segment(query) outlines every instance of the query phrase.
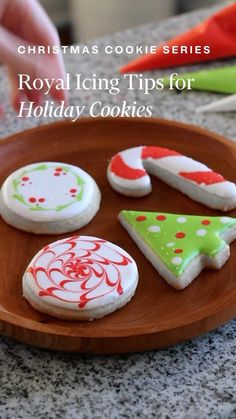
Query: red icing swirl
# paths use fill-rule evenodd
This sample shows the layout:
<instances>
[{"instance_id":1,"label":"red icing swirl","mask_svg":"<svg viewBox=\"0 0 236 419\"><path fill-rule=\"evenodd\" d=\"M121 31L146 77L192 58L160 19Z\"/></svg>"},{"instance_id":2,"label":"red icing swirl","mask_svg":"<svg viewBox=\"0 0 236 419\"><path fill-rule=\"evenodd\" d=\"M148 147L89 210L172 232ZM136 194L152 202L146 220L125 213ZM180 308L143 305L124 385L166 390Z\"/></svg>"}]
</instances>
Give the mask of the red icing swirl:
<instances>
[{"instance_id":1,"label":"red icing swirl","mask_svg":"<svg viewBox=\"0 0 236 419\"><path fill-rule=\"evenodd\" d=\"M89 301L103 297L109 294L115 290L119 294L123 294L122 280L127 279L122 276L121 268L132 263L133 261L113 247L107 241L91 237L85 237L75 236L68 239L62 240L49 245L42 249L30 265L27 271L32 274L33 278L37 285L40 297L49 296L62 301L72 303L77 303L80 308L83 308Z\"/></svg>"},{"instance_id":2,"label":"red icing swirl","mask_svg":"<svg viewBox=\"0 0 236 419\"><path fill-rule=\"evenodd\" d=\"M136 169L129 166L125 163L121 155L117 154L112 158L111 163L110 170L116 175L121 177L125 179L132 180L138 179L146 175L146 171L143 169Z\"/></svg>"},{"instance_id":3,"label":"red icing swirl","mask_svg":"<svg viewBox=\"0 0 236 419\"><path fill-rule=\"evenodd\" d=\"M212 171L208 170L210 171L205 171L185 172L180 172L179 175L189 180L198 184L202 184L209 185L220 183L225 181L224 177L216 172Z\"/></svg>"},{"instance_id":4,"label":"red icing swirl","mask_svg":"<svg viewBox=\"0 0 236 419\"><path fill-rule=\"evenodd\" d=\"M176 156L180 156L181 154L173 150L166 148L155 146L144 146L142 149L141 158L144 160L149 158L158 159L166 157Z\"/></svg>"},{"instance_id":5,"label":"red icing swirl","mask_svg":"<svg viewBox=\"0 0 236 419\"><path fill-rule=\"evenodd\" d=\"M119 153L112 158L110 165L110 171L123 179L132 180L136 180L141 178L147 175L145 168L131 167L124 159L124 154L130 150L126 150L123 152ZM220 183L225 181L224 177L218 173L215 172L210 169L195 171L187 171L189 172L181 171L176 174L190 181L200 185L211 185ZM138 164L139 160L143 163L146 160L157 160L168 157L175 157L182 156L181 154L173 150L167 148L155 146L144 146L140 148L139 155L135 158L131 158L132 165ZM167 170L171 171L171 165ZM189 158L186 159L190 160Z\"/></svg>"},{"instance_id":6,"label":"red icing swirl","mask_svg":"<svg viewBox=\"0 0 236 419\"><path fill-rule=\"evenodd\" d=\"M125 163L123 159L122 154L119 153L113 157L111 161L110 168L111 172L120 177L126 179L131 180L135 180L143 177L147 175L146 170L144 169L134 168ZM181 155L178 152L165 148L154 146L144 146L140 151L140 159L143 160L151 158L155 159L159 159L164 157L177 156Z\"/></svg>"}]
</instances>

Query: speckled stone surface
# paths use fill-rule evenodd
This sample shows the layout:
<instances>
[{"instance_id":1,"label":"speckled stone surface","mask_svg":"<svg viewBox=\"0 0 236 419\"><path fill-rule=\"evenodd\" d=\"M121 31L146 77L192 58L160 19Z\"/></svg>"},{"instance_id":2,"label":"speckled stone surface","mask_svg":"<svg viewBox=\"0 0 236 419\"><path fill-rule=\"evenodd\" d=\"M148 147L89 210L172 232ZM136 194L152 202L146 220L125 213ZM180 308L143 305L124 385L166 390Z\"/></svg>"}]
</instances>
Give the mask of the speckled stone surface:
<instances>
[{"instance_id":1,"label":"speckled stone surface","mask_svg":"<svg viewBox=\"0 0 236 419\"><path fill-rule=\"evenodd\" d=\"M187 418L232 418L236 418L236 376L235 367L236 345L236 321L231 321L226 325L207 335L168 349L124 356L85 356L52 352L16 343L6 338L0 338L0 415L1 419L89 418ZM154 110L153 115L195 124L214 130L236 141L235 114L197 115L194 108L220 96L215 94L189 92L178 95L170 92L154 92L146 97L139 92L126 92L126 85L122 84L121 95L112 97L106 92L95 92L91 93L71 91L70 96L71 105L79 102L88 105L98 99L109 105L116 104L125 99L130 102L135 100L141 104L152 104ZM214 8L172 18L157 24L151 24L129 30L93 42L101 47L107 44L115 45L152 44L166 39L195 24L215 10ZM79 57L75 55L65 57L68 72L88 74L96 73L100 76L114 76L120 66L132 57L100 54ZM45 123L45 119L18 119L10 109L8 98L8 87L5 74L0 71L0 102L6 105L6 119L0 123L0 137L3 138L9 134ZM154 73L157 77L166 73L163 71ZM219 64L208 64L211 69ZM202 68L197 64L192 70ZM187 69L182 67L179 72Z\"/></svg>"}]
</instances>

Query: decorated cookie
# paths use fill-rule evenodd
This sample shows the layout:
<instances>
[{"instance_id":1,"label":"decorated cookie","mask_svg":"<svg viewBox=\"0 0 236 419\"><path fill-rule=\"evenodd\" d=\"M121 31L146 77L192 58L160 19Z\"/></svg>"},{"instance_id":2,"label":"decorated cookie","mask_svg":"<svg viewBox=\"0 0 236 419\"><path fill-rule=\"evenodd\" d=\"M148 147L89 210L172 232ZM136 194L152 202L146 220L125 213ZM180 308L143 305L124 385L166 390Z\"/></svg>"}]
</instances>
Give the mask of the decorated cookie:
<instances>
[{"instance_id":1,"label":"decorated cookie","mask_svg":"<svg viewBox=\"0 0 236 419\"><path fill-rule=\"evenodd\" d=\"M13 226L20 229L38 234L56 234L76 230L87 224L95 215L99 208L100 202L100 192L97 185L91 176L78 167L67 164L54 162L44 162L29 165L17 170L8 177L2 185L0 197L0 210L2 218L8 223Z\"/></svg>"},{"instance_id":2,"label":"decorated cookie","mask_svg":"<svg viewBox=\"0 0 236 419\"><path fill-rule=\"evenodd\" d=\"M153 146L140 146L122 151L113 157L108 167L108 179L113 189L125 195L136 197L147 195L151 190L151 182L148 173L155 175L169 185L187 195L194 200L204 204L209 207L227 211L236 207L236 187L234 183L225 180L223 176L213 171L205 165L170 149Z\"/></svg>"},{"instance_id":3,"label":"decorated cookie","mask_svg":"<svg viewBox=\"0 0 236 419\"><path fill-rule=\"evenodd\" d=\"M107 241L95 237L76 236L57 241L46 246L37 253L27 268L23 278L23 295L33 307L40 311L62 319L77 320L90 320L102 317L125 305L131 299L135 292L138 281L138 270L135 262L129 254L119 247Z\"/></svg>"},{"instance_id":4,"label":"decorated cookie","mask_svg":"<svg viewBox=\"0 0 236 419\"><path fill-rule=\"evenodd\" d=\"M230 255L230 251L228 243L236 239L236 219L228 217L210 217L160 213L152 212L122 211L119 215L119 219L121 223L147 258L153 265L159 273L170 285L177 289L182 289L189 285L204 268L220 269L224 264Z\"/></svg>"}]
</instances>

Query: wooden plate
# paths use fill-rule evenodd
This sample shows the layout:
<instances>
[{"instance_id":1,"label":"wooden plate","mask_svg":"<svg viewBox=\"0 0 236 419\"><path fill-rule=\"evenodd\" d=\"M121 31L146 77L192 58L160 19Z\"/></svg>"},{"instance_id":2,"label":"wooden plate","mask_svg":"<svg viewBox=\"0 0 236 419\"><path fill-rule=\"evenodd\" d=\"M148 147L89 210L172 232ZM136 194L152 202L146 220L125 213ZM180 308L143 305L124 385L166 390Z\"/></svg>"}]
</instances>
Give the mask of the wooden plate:
<instances>
[{"instance_id":1,"label":"wooden plate","mask_svg":"<svg viewBox=\"0 0 236 419\"><path fill-rule=\"evenodd\" d=\"M77 165L89 172L97 181L101 189L103 198L101 209L93 221L84 228L80 230L80 234L93 235L112 241L127 250L137 261L140 274L140 282L135 296L127 306L103 319L92 322L75 322L61 321L35 311L22 297L21 278L26 266L37 251L46 244L67 235L55 236L38 236L22 232L9 226L0 220L0 262L1 276L0 299L0 332L19 341L52 349L93 353L117 353L148 350L174 344L204 333L224 323L236 314L236 243L231 245L231 258L220 271L206 270L184 291L178 292L167 285L141 253L117 220L117 213L123 209L147 210L206 215L219 215L219 211L211 210L195 202L153 177L153 191L148 197L137 199L124 197L111 190L106 178L107 161L119 150L139 145L158 145L172 148L207 164L230 180L235 181L236 153L236 146L218 135L199 128L169 121L154 119L109 119L84 119L77 123L64 122L41 127L12 136L0 144L1 183L13 170L30 163L49 160L69 163Z\"/></svg>"}]
</instances>

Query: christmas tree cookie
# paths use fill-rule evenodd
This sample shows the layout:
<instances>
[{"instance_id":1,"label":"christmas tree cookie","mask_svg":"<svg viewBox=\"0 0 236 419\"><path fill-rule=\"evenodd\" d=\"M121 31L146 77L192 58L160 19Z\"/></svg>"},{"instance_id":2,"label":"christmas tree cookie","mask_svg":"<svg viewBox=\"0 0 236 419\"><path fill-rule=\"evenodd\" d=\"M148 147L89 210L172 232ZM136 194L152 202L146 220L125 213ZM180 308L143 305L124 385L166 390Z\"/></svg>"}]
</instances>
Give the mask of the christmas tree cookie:
<instances>
[{"instance_id":1,"label":"christmas tree cookie","mask_svg":"<svg viewBox=\"0 0 236 419\"><path fill-rule=\"evenodd\" d=\"M67 164L55 162L44 162L32 164L21 168L10 175L5 181L2 186L0 194L0 210L2 218L9 224L19 229L38 234L58 234L76 230L89 222L95 215L99 208L100 202L100 192L97 185L91 176L81 169L75 166Z\"/></svg>"},{"instance_id":2,"label":"christmas tree cookie","mask_svg":"<svg viewBox=\"0 0 236 419\"><path fill-rule=\"evenodd\" d=\"M224 264L230 255L229 243L236 239L236 219L228 217L214 217L194 216L151 212L123 211L119 215L119 219L121 223L147 258L153 265L159 273L170 285L177 289L182 289L189 285L199 274L204 268L220 269Z\"/></svg>"}]
</instances>

